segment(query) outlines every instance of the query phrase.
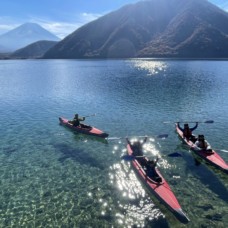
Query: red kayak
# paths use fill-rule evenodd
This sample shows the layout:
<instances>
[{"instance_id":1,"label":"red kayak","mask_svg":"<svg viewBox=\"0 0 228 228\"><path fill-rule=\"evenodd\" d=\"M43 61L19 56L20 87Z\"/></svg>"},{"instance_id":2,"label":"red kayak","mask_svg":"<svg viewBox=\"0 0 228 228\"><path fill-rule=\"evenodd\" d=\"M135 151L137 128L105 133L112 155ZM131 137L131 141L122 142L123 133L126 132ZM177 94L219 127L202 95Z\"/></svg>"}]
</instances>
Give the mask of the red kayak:
<instances>
[{"instance_id":1,"label":"red kayak","mask_svg":"<svg viewBox=\"0 0 228 228\"><path fill-rule=\"evenodd\" d=\"M179 136L182 140L185 143L189 146L192 151L203 159L210 164L228 174L228 165L220 156L215 150L213 150L210 152L207 151L202 149L202 150L195 146L194 142L183 137L183 132L179 129L177 123L176 125L176 130Z\"/></svg>"},{"instance_id":2,"label":"red kayak","mask_svg":"<svg viewBox=\"0 0 228 228\"><path fill-rule=\"evenodd\" d=\"M177 219L183 223L188 223L189 221L188 217L185 214L182 210L175 196L170 187L157 168L155 168L155 172L152 177L149 173L148 173L146 168L146 164L149 160L145 157L134 157L132 149L129 143L128 142L127 147L128 155L133 156L133 159L131 160L131 164L134 170L140 179L148 189L148 190L156 196L158 200L168 207L171 211L176 217Z\"/></svg>"},{"instance_id":3,"label":"red kayak","mask_svg":"<svg viewBox=\"0 0 228 228\"><path fill-rule=\"evenodd\" d=\"M81 126L73 126L70 122L69 124L69 120L65 119L66 118L59 117L59 120L61 124L79 133L90 135L91 135L103 138L107 138L108 136L108 134L94 127L88 125L82 124L79 125Z\"/></svg>"}]
</instances>

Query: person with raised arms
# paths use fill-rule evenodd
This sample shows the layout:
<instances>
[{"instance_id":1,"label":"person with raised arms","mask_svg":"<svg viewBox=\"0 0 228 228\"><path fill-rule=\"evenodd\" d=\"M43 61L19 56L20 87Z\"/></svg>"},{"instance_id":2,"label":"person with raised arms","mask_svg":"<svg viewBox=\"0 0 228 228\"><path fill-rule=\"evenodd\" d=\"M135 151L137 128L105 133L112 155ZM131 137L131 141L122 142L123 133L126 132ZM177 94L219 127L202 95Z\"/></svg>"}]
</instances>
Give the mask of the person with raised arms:
<instances>
[{"instance_id":1,"label":"person with raised arms","mask_svg":"<svg viewBox=\"0 0 228 228\"><path fill-rule=\"evenodd\" d=\"M196 141L196 139L194 135L192 135L192 133L198 126L198 122L196 122L196 125L194 127L190 128L188 123L186 123L184 124L184 128L182 128L181 129L180 124L178 121L177 124L178 127L183 133L184 138L188 139L186 140Z\"/></svg>"},{"instance_id":2,"label":"person with raised arms","mask_svg":"<svg viewBox=\"0 0 228 228\"><path fill-rule=\"evenodd\" d=\"M132 143L130 141L128 138L126 138L127 142L131 147L133 152L133 156L143 156L143 146L146 142L148 137L145 137L143 141L143 142L138 141L138 140Z\"/></svg>"}]
</instances>

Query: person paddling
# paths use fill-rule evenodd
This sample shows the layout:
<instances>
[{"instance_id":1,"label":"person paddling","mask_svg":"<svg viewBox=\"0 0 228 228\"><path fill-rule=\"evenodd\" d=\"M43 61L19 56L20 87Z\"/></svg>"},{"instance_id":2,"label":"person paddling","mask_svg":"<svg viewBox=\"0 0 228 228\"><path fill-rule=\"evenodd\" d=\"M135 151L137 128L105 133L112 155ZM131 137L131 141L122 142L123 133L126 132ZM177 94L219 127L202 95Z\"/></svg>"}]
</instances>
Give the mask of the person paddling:
<instances>
[{"instance_id":1,"label":"person paddling","mask_svg":"<svg viewBox=\"0 0 228 228\"><path fill-rule=\"evenodd\" d=\"M196 125L194 127L190 128L187 122L186 124L185 122L184 127L185 128L181 128L179 122L177 122L178 127L183 133L184 138L186 138L188 140L194 141L196 140L194 135L192 135L192 133L198 126L198 122L196 122Z\"/></svg>"},{"instance_id":2,"label":"person paddling","mask_svg":"<svg viewBox=\"0 0 228 228\"><path fill-rule=\"evenodd\" d=\"M211 153L212 151L210 144L205 140L204 135L198 135L198 138L196 142L195 141L195 146L202 150L205 150L206 152Z\"/></svg>"},{"instance_id":3,"label":"person paddling","mask_svg":"<svg viewBox=\"0 0 228 228\"><path fill-rule=\"evenodd\" d=\"M79 115L77 114L75 114L74 119L71 121L68 122L70 123L74 126L76 126L74 127L80 126L81 123L80 122L85 120L85 117L79 117Z\"/></svg>"},{"instance_id":4,"label":"person paddling","mask_svg":"<svg viewBox=\"0 0 228 228\"><path fill-rule=\"evenodd\" d=\"M162 182L162 178L157 174L156 169L157 163L159 159L158 156L156 159L152 160L148 160L147 163L147 167L146 165L147 171L147 175L157 182L159 183Z\"/></svg>"}]
</instances>

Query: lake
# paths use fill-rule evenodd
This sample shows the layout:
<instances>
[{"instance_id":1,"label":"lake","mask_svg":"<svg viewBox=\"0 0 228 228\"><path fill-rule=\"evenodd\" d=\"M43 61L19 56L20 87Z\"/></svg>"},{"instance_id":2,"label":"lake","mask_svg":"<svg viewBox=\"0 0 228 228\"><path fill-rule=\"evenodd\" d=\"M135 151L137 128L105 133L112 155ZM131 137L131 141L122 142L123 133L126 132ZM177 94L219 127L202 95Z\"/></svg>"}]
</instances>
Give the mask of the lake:
<instances>
[{"instance_id":1,"label":"lake","mask_svg":"<svg viewBox=\"0 0 228 228\"><path fill-rule=\"evenodd\" d=\"M8 60L0 61L0 184L0 227L169 227L224 227L228 222L228 175L221 172L205 164L196 157L183 145L175 132L174 121L198 121L215 120L213 124L200 124L194 132L205 136L214 148L228 150L228 74L228 61L131 59L126 60ZM188 225L181 224L168 209L159 203L153 195L149 194L135 175L128 162L122 160L121 156L126 154L126 143L124 139L106 141L74 133L59 124L58 117L62 116L71 119L76 112L83 116L97 114L87 118L85 122L109 133L110 137L133 137L148 135L147 152L148 156L153 154L166 155L178 151L183 157L171 157L165 156L159 160L159 169L170 185L182 208L191 221ZM168 134L168 138L164 140L155 138L160 134ZM228 162L228 153L219 152L223 159ZM164 125L163 121L171 121Z\"/></svg>"}]
</instances>

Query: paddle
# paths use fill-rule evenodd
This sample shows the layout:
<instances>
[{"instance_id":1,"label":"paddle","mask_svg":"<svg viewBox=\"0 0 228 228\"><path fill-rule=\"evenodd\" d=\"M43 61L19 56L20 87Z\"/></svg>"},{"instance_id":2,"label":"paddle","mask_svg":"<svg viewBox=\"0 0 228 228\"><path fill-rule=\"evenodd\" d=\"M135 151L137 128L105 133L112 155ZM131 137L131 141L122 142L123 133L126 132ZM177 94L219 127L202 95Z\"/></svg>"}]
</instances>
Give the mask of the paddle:
<instances>
[{"instance_id":1,"label":"paddle","mask_svg":"<svg viewBox=\"0 0 228 228\"><path fill-rule=\"evenodd\" d=\"M228 153L228 150L222 149L214 149L215 151L220 152Z\"/></svg>"},{"instance_id":2,"label":"paddle","mask_svg":"<svg viewBox=\"0 0 228 228\"><path fill-rule=\"evenodd\" d=\"M228 153L228 151L223 149L222 150L218 150L226 153Z\"/></svg>"},{"instance_id":3,"label":"paddle","mask_svg":"<svg viewBox=\"0 0 228 228\"><path fill-rule=\"evenodd\" d=\"M152 137L154 136L148 136L144 135L146 136L135 136L121 137L110 137L106 139L111 140L117 140L129 138L135 137L136 138ZM157 135L153 137L164 139L168 137L168 134L160 134L162 135Z\"/></svg>"},{"instance_id":4,"label":"paddle","mask_svg":"<svg viewBox=\"0 0 228 228\"><path fill-rule=\"evenodd\" d=\"M212 120L209 120L205 121L192 121L186 123L196 123L196 122L201 123L214 123L214 121ZM181 123L185 123L187 122L181 121L183 122L179 122Z\"/></svg>"},{"instance_id":5,"label":"paddle","mask_svg":"<svg viewBox=\"0 0 228 228\"><path fill-rule=\"evenodd\" d=\"M140 156L128 155L124 155L120 157L122 158L121 159L125 160L126 161L131 161L135 159L135 158L146 157L154 157L152 156L146 156L144 155ZM180 153L176 152L166 155L162 155L162 157L168 156L171 157L182 157L182 155Z\"/></svg>"},{"instance_id":6,"label":"paddle","mask_svg":"<svg viewBox=\"0 0 228 228\"><path fill-rule=\"evenodd\" d=\"M96 116L96 113L86 116L83 117L85 118L95 116Z\"/></svg>"},{"instance_id":7,"label":"paddle","mask_svg":"<svg viewBox=\"0 0 228 228\"><path fill-rule=\"evenodd\" d=\"M214 123L214 121L212 120L209 120L205 121L176 121L176 122L170 121L166 121L162 123L166 124L173 123L178 123L178 122L181 123L198 123L196 122L201 123L207 123L205 124L210 123Z\"/></svg>"}]
</instances>

